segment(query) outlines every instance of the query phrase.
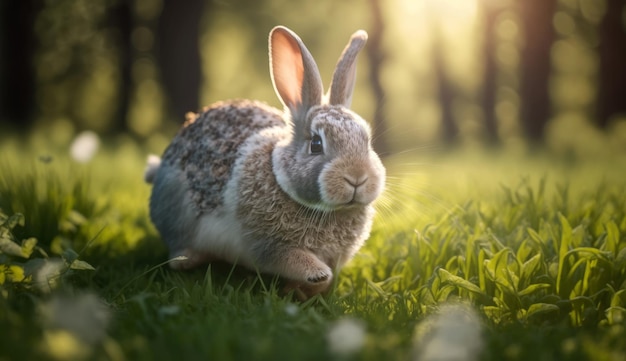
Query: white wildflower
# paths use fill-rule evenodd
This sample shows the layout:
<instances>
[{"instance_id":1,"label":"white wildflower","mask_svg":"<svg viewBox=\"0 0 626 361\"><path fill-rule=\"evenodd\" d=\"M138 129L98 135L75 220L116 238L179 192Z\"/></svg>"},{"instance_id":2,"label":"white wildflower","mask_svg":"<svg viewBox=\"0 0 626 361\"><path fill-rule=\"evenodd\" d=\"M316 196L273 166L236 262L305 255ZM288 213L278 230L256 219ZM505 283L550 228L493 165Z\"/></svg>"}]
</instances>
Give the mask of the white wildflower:
<instances>
[{"instance_id":1,"label":"white wildflower","mask_svg":"<svg viewBox=\"0 0 626 361\"><path fill-rule=\"evenodd\" d=\"M474 310L467 306L456 304L442 307L439 313L426 319L417 327L415 337L416 341L415 360L420 361L472 361L477 360L482 349L481 325L479 319Z\"/></svg>"},{"instance_id":2,"label":"white wildflower","mask_svg":"<svg viewBox=\"0 0 626 361\"><path fill-rule=\"evenodd\" d=\"M48 293L59 284L61 273L66 270L66 265L64 261L59 258L49 258L47 259L43 259L34 267L33 278L33 285L43 292ZM36 262L30 261L34 263Z\"/></svg>"},{"instance_id":3,"label":"white wildflower","mask_svg":"<svg viewBox=\"0 0 626 361\"><path fill-rule=\"evenodd\" d=\"M292 317L297 315L299 311L299 307L296 305L292 303L290 303L285 306L284 310L287 315L292 316Z\"/></svg>"},{"instance_id":4,"label":"white wildflower","mask_svg":"<svg viewBox=\"0 0 626 361\"><path fill-rule=\"evenodd\" d=\"M100 140L97 134L92 131L83 131L75 138L71 145L70 150L70 154L73 159L78 162L82 163L86 163L91 160L98 150L100 144Z\"/></svg>"},{"instance_id":5,"label":"white wildflower","mask_svg":"<svg viewBox=\"0 0 626 361\"><path fill-rule=\"evenodd\" d=\"M163 306L159 308L158 313L161 317L172 316L174 316L180 313L181 309L181 307L177 305L166 305L168 306Z\"/></svg>"},{"instance_id":6,"label":"white wildflower","mask_svg":"<svg viewBox=\"0 0 626 361\"><path fill-rule=\"evenodd\" d=\"M335 354L342 355L349 355L359 351L364 347L366 332L364 322L360 320L351 318L345 318L337 321L332 324L326 336L330 351Z\"/></svg>"},{"instance_id":7,"label":"white wildflower","mask_svg":"<svg viewBox=\"0 0 626 361\"><path fill-rule=\"evenodd\" d=\"M106 335L106 331L110 318L110 309L94 294L87 293L70 296L65 295L54 297L42 306L40 311L49 329L54 330L60 330L68 332L78 339L87 344L92 345L102 340Z\"/></svg>"}]
</instances>

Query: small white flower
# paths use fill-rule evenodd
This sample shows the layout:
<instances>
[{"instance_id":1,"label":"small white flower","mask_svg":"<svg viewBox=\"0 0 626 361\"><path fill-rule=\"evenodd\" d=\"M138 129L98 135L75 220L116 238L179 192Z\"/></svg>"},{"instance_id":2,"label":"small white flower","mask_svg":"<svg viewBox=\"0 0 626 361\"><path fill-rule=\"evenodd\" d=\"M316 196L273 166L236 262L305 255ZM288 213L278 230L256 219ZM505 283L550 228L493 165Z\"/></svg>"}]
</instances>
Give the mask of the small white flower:
<instances>
[{"instance_id":1,"label":"small white flower","mask_svg":"<svg viewBox=\"0 0 626 361\"><path fill-rule=\"evenodd\" d=\"M357 352L363 348L365 341L366 332L364 322L360 320L352 318L345 318L337 321L332 324L326 336L330 351L333 353L346 356Z\"/></svg>"},{"instance_id":2,"label":"small white flower","mask_svg":"<svg viewBox=\"0 0 626 361\"><path fill-rule=\"evenodd\" d=\"M163 306L158 310L158 314L163 317L168 316L173 316L179 314L181 310L180 306L176 305L169 305L167 306Z\"/></svg>"},{"instance_id":3,"label":"small white flower","mask_svg":"<svg viewBox=\"0 0 626 361\"><path fill-rule=\"evenodd\" d=\"M43 292L48 293L52 290L55 289L59 282L61 273L66 270L65 262L59 258L49 258L47 259L42 259L39 265L35 269L33 276L33 285Z\"/></svg>"},{"instance_id":4,"label":"small white flower","mask_svg":"<svg viewBox=\"0 0 626 361\"><path fill-rule=\"evenodd\" d=\"M92 345L102 340L106 335L106 330L111 316L109 309L96 295L89 293L71 296L63 295L55 296L41 307L41 313L48 327L52 330L62 330L68 332L78 339L88 344Z\"/></svg>"},{"instance_id":5,"label":"small white flower","mask_svg":"<svg viewBox=\"0 0 626 361\"><path fill-rule=\"evenodd\" d=\"M456 305L448 305L441 308L438 314L432 316L421 322L416 329L415 338L416 343L415 348L415 361L472 361L477 360L483 344L481 334L482 330L479 318L474 310L468 306L458 304Z\"/></svg>"},{"instance_id":6,"label":"small white flower","mask_svg":"<svg viewBox=\"0 0 626 361\"><path fill-rule=\"evenodd\" d=\"M287 315L292 316L292 317L297 315L299 311L299 310L298 306L292 303L290 303L285 306L284 310Z\"/></svg>"},{"instance_id":7,"label":"small white flower","mask_svg":"<svg viewBox=\"0 0 626 361\"><path fill-rule=\"evenodd\" d=\"M72 143L70 149L70 154L73 159L78 162L82 163L86 163L91 160L98 150L100 144L100 140L97 134L92 131L84 131L78 134Z\"/></svg>"}]
</instances>

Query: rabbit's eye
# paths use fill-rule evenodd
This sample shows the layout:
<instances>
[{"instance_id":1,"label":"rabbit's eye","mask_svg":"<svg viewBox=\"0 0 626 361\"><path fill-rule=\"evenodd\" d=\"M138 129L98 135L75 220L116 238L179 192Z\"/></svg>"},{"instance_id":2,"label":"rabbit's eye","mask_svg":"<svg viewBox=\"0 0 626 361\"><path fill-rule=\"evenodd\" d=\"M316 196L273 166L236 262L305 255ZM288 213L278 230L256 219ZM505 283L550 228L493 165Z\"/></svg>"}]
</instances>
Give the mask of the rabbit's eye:
<instances>
[{"instance_id":1,"label":"rabbit's eye","mask_svg":"<svg viewBox=\"0 0 626 361\"><path fill-rule=\"evenodd\" d=\"M316 134L312 137L310 145L310 150L311 154L321 154L323 151L323 144L321 136L320 136Z\"/></svg>"}]
</instances>

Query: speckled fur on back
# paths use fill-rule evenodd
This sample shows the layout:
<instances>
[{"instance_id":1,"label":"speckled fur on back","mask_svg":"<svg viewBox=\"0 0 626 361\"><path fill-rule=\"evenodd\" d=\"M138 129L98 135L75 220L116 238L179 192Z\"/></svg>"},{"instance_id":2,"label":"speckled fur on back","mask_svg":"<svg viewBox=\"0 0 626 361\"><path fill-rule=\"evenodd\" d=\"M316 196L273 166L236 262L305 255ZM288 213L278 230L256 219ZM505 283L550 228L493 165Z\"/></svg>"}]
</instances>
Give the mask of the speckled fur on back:
<instances>
[{"instance_id":1,"label":"speckled fur on back","mask_svg":"<svg viewBox=\"0 0 626 361\"><path fill-rule=\"evenodd\" d=\"M181 169L186 178L192 200L198 215L209 213L221 206L224 188L231 176L234 163L239 156L239 148L245 140L251 136L259 133L263 128L278 127L285 127L281 112L261 102L245 100L238 100L217 103L205 109L194 119L188 120L164 152L162 162Z\"/></svg>"}]
</instances>

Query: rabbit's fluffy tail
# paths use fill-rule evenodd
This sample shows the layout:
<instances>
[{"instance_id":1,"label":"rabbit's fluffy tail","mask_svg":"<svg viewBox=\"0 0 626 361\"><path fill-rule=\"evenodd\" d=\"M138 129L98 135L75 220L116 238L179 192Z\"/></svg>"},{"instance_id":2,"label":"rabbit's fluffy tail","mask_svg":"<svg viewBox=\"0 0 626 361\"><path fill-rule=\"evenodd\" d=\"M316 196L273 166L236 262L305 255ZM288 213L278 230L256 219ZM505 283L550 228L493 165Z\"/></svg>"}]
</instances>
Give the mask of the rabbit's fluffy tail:
<instances>
[{"instance_id":1,"label":"rabbit's fluffy tail","mask_svg":"<svg viewBox=\"0 0 626 361\"><path fill-rule=\"evenodd\" d=\"M146 183L152 184L154 180L154 178L161 164L161 158L155 155L149 155L147 159L147 163L146 168L144 174L144 179Z\"/></svg>"}]
</instances>

